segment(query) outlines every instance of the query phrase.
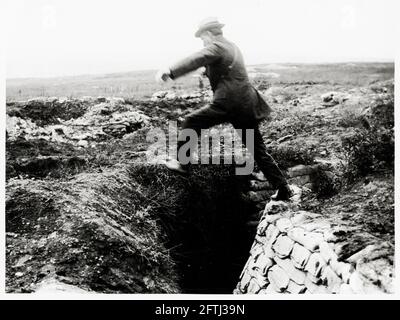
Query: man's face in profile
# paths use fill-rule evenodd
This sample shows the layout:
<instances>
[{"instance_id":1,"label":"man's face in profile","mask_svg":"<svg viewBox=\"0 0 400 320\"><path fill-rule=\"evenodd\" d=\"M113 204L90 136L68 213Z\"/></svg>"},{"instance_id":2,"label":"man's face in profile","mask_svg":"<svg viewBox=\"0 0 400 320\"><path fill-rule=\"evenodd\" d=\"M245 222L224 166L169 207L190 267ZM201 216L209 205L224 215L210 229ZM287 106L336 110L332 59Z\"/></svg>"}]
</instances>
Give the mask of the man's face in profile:
<instances>
[{"instance_id":1,"label":"man's face in profile","mask_svg":"<svg viewBox=\"0 0 400 320\"><path fill-rule=\"evenodd\" d=\"M200 37L203 42L203 46L206 47L206 46L211 44L212 42L212 37L210 32L208 31L204 31L204 32L200 34Z\"/></svg>"}]
</instances>

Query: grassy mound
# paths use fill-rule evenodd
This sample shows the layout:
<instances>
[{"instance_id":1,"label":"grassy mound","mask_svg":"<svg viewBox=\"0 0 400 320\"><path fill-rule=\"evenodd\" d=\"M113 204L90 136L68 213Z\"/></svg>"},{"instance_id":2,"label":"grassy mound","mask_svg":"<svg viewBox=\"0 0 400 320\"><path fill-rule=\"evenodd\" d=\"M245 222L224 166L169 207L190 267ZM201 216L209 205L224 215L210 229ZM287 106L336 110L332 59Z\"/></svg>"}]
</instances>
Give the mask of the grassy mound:
<instances>
[{"instance_id":1,"label":"grassy mound","mask_svg":"<svg viewBox=\"0 0 400 320\"><path fill-rule=\"evenodd\" d=\"M357 130L346 136L342 137L342 143L348 165L344 173L347 183L350 184L365 176L379 172L389 171L393 172L394 168L394 147L395 143L394 128L394 102L393 96L385 101L375 101L367 111L368 119L368 126Z\"/></svg>"},{"instance_id":2,"label":"grassy mound","mask_svg":"<svg viewBox=\"0 0 400 320\"><path fill-rule=\"evenodd\" d=\"M16 116L25 119L30 119L38 125L41 126L49 124L59 124L59 119L66 120L78 118L84 114L89 105L78 100L68 100L64 101L56 99L52 100L40 99L33 99L26 102L18 103L7 103L7 114L10 116Z\"/></svg>"},{"instance_id":3,"label":"grassy mound","mask_svg":"<svg viewBox=\"0 0 400 320\"><path fill-rule=\"evenodd\" d=\"M49 181L21 180L11 181L8 188L8 200L6 204L7 219L7 284L9 292L33 290L31 284L36 284L45 277L58 277L61 281L87 289L102 292L160 292L169 293L178 292L176 269L164 245L165 237L156 221L157 217L152 217L146 206L140 205L141 191L131 178L129 171L122 169L100 174L80 174L70 182L58 183Z\"/></svg>"}]
</instances>

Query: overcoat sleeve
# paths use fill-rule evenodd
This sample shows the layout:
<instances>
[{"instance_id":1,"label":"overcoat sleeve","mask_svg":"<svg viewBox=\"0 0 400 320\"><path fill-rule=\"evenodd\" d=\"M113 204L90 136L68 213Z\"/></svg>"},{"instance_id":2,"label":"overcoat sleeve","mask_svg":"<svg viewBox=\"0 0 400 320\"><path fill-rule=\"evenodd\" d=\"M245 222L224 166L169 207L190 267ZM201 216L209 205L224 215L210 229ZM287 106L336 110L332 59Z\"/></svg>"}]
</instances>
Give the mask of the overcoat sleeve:
<instances>
[{"instance_id":1,"label":"overcoat sleeve","mask_svg":"<svg viewBox=\"0 0 400 320\"><path fill-rule=\"evenodd\" d=\"M173 79L175 79L197 69L204 66L214 63L221 58L220 48L214 43L178 62L169 68L171 72L170 77Z\"/></svg>"}]
</instances>

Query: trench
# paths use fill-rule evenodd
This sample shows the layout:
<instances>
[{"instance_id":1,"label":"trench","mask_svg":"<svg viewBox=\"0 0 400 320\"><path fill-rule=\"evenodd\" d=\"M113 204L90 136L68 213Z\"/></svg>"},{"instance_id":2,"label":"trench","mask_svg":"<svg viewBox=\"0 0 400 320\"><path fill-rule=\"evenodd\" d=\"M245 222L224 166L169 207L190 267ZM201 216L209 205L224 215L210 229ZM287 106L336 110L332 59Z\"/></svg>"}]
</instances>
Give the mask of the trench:
<instances>
[{"instance_id":1,"label":"trench","mask_svg":"<svg viewBox=\"0 0 400 320\"><path fill-rule=\"evenodd\" d=\"M162 222L170 226L168 234L169 241L168 245L171 255L177 265L177 272L180 277L179 284L183 293L222 294L231 294L236 285L241 272L246 261L255 235L255 227L249 227L248 223L257 211L256 206L242 197L242 193L248 188L248 177L236 176L228 169L229 173L211 175L200 183L195 179L185 187L186 196L182 211L177 219Z\"/></svg>"}]
</instances>

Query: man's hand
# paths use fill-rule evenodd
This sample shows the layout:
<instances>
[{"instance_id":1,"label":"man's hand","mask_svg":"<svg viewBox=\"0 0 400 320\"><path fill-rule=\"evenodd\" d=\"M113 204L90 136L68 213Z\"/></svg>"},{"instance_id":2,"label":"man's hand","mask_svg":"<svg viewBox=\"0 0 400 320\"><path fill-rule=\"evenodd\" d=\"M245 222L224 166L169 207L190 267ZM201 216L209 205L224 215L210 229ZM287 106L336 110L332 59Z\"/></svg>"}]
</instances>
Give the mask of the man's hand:
<instances>
[{"instance_id":1,"label":"man's hand","mask_svg":"<svg viewBox=\"0 0 400 320\"><path fill-rule=\"evenodd\" d=\"M166 68L164 69L160 69L157 73L155 77L156 81L159 83L166 82L169 78L170 80L170 76L171 72L170 69Z\"/></svg>"}]
</instances>

